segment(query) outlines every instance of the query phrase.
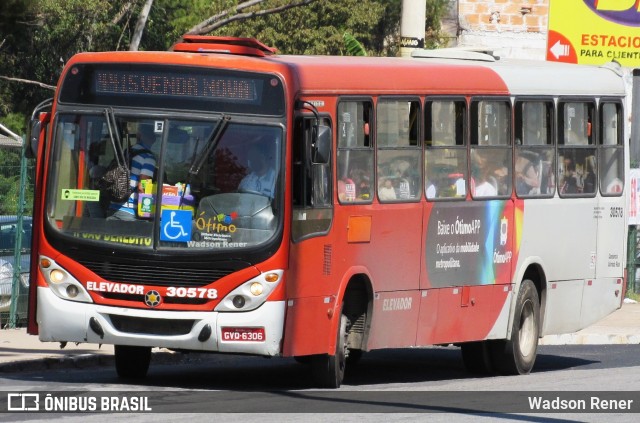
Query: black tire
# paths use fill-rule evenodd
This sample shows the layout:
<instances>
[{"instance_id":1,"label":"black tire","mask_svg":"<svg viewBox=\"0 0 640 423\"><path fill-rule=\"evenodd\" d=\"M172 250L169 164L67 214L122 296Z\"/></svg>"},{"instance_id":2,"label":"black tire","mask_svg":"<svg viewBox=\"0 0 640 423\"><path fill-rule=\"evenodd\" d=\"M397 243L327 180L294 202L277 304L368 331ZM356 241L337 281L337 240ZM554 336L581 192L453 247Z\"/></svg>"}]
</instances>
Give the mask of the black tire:
<instances>
[{"instance_id":1,"label":"black tire","mask_svg":"<svg viewBox=\"0 0 640 423\"><path fill-rule=\"evenodd\" d=\"M531 280L523 280L517 298L510 340L493 341L491 351L493 367L501 373L508 375L527 374L531 372L535 362L540 332L540 308L539 297L535 286Z\"/></svg>"},{"instance_id":2,"label":"black tire","mask_svg":"<svg viewBox=\"0 0 640 423\"><path fill-rule=\"evenodd\" d=\"M312 373L314 380L319 387L335 389L340 387L344 378L346 365L347 349L347 329L349 321L346 315L342 314L338 326L337 335L336 350L335 355L331 355L325 354L312 356L311 365Z\"/></svg>"},{"instance_id":3,"label":"black tire","mask_svg":"<svg viewBox=\"0 0 640 423\"><path fill-rule=\"evenodd\" d=\"M355 365L360 361L364 353L364 351L359 349L349 349L347 359L347 364L348 366Z\"/></svg>"},{"instance_id":4,"label":"black tire","mask_svg":"<svg viewBox=\"0 0 640 423\"><path fill-rule=\"evenodd\" d=\"M141 379L146 377L151 359L151 348L147 347L129 346L115 345L114 349L115 355L115 365L118 376L123 379Z\"/></svg>"},{"instance_id":5,"label":"black tire","mask_svg":"<svg viewBox=\"0 0 640 423\"><path fill-rule=\"evenodd\" d=\"M293 357L296 362L300 364L307 365L311 364L312 356L306 355L308 356L295 356Z\"/></svg>"},{"instance_id":6,"label":"black tire","mask_svg":"<svg viewBox=\"0 0 640 423\"><path fill-rule=\"evenodd\" d=\"M461 351L464 365L467 371L474 374L489 374L493 372L493 366L491 360L490 346L489 341L477 341L475 342L469 342L461 344Z\"/></svg>"}]
</instances>

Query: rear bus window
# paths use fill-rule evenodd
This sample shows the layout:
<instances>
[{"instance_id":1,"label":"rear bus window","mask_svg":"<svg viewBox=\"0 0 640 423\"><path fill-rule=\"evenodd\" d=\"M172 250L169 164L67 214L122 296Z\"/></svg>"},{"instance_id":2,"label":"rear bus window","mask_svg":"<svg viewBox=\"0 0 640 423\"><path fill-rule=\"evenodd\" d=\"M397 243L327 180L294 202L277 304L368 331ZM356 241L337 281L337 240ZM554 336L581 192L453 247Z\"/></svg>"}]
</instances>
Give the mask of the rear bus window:
<instances>
[{"instance_id":1,"label":"rear bus window","mask_svg":"<svg viewBox=\"0 0 640 423\"><path fill-rule=\"evenodd\" d=\"M614 102L601 102L600 107L600 145L599 149L600 175L600 191L602 195L609 196L621 196L624 186L624 156L623 137L622 133L623 129L623 119L622 104Z\"/></svg>"}]
</instances>

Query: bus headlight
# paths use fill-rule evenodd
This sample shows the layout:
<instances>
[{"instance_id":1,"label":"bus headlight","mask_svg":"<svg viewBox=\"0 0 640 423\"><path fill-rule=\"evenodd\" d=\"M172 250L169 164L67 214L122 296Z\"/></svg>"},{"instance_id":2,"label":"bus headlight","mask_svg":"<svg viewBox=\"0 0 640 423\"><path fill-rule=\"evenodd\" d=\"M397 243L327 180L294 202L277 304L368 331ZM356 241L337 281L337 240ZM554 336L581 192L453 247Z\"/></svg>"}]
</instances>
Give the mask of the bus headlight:
<instances>
[{"instance_id":1,"label":"bus headlight","mask_svg":"<svg viewBox=\"0 0 640 423\"><path fill-rule=\"evenodd\" d=\"M90 296L81 283L53 260L45 256L41 256L39 262L39 266L42 274L49 287L55 295L62 299L81 302L93 302Z\"/></svg>"},{"instance_id":2,"label":"bus headlight","mask_svg":"<svg viewBox=\"0 0 640 423\"><path fill-rule=\"evenodd\" d=\"M263 287L261 283L259 282L253 282L250 286L250 292L255 296L260 296L263 292Z\"/></svg>"},{"instance_id":3,"label":"bus headlight","mask_svg":"<svg viewBox=\"0 0 640 423\"><path fill-rule=\"evenodd\" d=\"M243 308L246 302L245 298L241 295L235 295L232 300L232 304L238 309L239 309Z\"/></svg>"},{"instance_id":4,"label":"bus headlight","mask_svg":"<svg viewBox=\"0 0 640 423\"><path fill-rule=\"evenodd\" d=\"M49 278L52 282L57 284L63 282L65 278L65 273L58 269L52 269L49 274Z\"/></svg>"},{"instance_id":5,"label":"bus headlight","mask_svg":"<svg viewBox=\"0 0 640 423\"><path fill-rule=\"evenodd\" d=\"M260 275L244 283L232 291L226 296L222 300L213 311L249 311L257 308L265 302L271 292L278 286L282 279L283 270L275 270Z\"/></svg>"}]
</instances>

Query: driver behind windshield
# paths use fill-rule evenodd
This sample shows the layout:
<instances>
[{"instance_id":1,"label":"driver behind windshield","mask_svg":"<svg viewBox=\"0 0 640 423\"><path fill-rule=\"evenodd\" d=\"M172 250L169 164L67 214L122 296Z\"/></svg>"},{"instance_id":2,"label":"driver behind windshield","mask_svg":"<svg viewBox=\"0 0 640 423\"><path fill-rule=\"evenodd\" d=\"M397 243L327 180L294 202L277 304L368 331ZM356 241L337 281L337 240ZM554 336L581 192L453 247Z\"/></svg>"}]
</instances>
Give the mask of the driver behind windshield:
<instances>
[{"instance_id":1,"label":"driver behind windshield","mask_svg":"<svg viewBox=\"0 0 640 423\"><path fill-rule=\"evenodd\" d=\"M250 192L266 196L270 198L274 198L275 180L275 169L270 164L274 162L268 158L266 151L258 145L253 145L248 152L248 166L250 173L243 178L238 187L238 191Z\"/></svg>"}]
</instances>

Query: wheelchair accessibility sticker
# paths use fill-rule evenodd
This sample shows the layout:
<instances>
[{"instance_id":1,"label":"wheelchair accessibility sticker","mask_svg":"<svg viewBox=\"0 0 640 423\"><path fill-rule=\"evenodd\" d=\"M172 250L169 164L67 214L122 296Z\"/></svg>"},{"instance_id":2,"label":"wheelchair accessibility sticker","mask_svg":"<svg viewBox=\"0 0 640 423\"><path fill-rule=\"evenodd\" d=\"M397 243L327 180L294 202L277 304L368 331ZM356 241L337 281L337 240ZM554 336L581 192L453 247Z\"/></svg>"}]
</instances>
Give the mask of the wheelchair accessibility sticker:
<instances>
[{"instance_id":1,"label":"wheelchair accessibility sticker","mask_svg":"<svg viewBox=\"0 0 640 423\"><path fill-rule=\"evenodd\" d=\"M187 242L191 240L192 230L192 212L188 210L163 210L161 216L161 229L160 240L164 241L179 242Z\"/></svg>"}]
</instances>

